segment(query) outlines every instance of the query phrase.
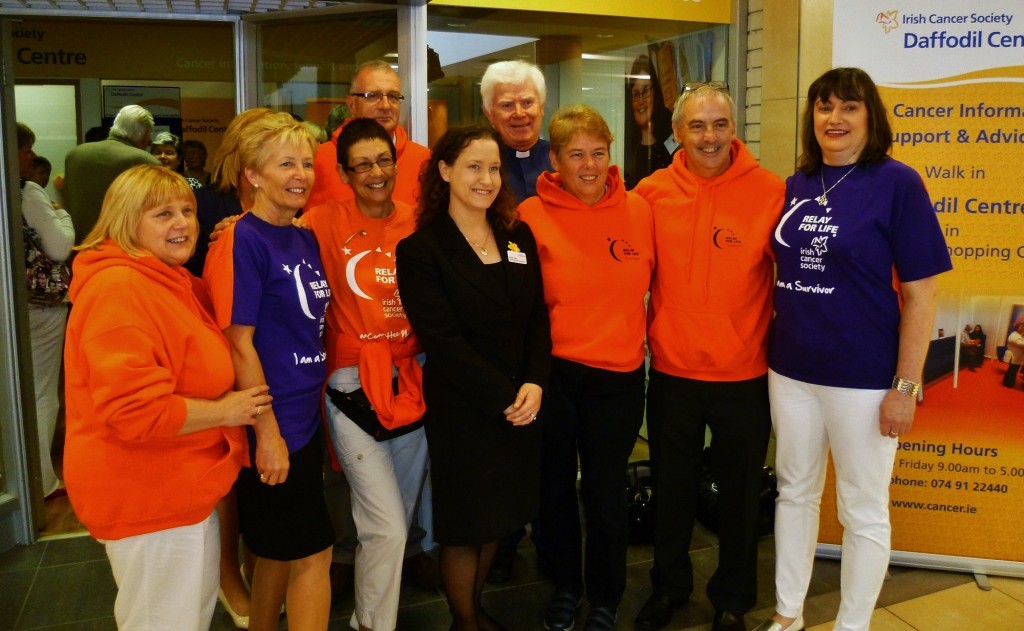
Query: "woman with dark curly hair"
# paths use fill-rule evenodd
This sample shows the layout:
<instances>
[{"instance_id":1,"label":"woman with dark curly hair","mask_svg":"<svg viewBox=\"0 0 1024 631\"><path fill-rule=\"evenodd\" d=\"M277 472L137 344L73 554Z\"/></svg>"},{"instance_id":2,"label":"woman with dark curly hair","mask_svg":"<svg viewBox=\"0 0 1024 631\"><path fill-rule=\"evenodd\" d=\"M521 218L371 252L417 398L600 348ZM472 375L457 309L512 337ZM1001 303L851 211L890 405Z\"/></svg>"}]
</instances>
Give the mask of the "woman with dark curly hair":
<instances>
[{"instance_id":1,"label":"woman with dark curly hair","mask_svg":"<svg viewBox=\"0 0 1024 631\"><path fill-rule=\"evenodd\" d=\"M427 354L424 372L425 423L431 467L435 537L440 544L441 573L454 621L452 628L462 631L494 630L503 628L481 610L480 595L499 537L536 517L539 502L540 426L535 422L550 369L551 340L535 239L528 226L518 220L514 198L503 177L496 133L480 125L451 129L438 142L421 176L421 193L416 232L399 243L396 254L398 284L404 309Z\"/></svg>"}]
</instances>

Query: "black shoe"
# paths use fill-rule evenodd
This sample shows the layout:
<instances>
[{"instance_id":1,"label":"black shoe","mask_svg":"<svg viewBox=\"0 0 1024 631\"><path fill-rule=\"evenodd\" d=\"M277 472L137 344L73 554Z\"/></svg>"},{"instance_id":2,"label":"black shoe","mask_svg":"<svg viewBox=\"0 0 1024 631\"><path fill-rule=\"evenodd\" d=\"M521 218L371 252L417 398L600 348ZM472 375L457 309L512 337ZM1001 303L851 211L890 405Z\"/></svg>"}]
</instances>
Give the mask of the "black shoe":
<instances>
[{"instance_id":1,"label":"black shoe","mask_svg":"<svg viewBox=\"0 0 1024 631\"><path fill-rule=\"evenodd\" d=\"M746 626L742 615L737 616L727 611L716 610L712 625L712 631L746 631Z\"/></svg>"},{"instance_id":2,"label":"black shoe","mask_svg":"<svg viewBox=\"0 0 1024 631\"><path fill-rule=\"evenodd\" d=\"M549 631L571 631L575 625L575 617L581 601L581 596L577 593L569 591L557 591L548 602L543 621L544 628Z\"/></svg>"},{"instance_id":3,"label":"black shoe","mask_svg":"<svg viewBox=\"0 0 1024 631\"><path fill-rule=\"evenodd\" d=\"M513 566L517 553L517 548L503 548L499 546L496 552L488 572L487 581L491 583L502 584L508 582L512 576Z\"/></svg>"},{"instance_id":4,"label":"black shoe","mask_svg":"<svg viewBox=\"0 0 1024 631\"><path fill-rule=\"evenodd\" d=\"M616 619L615 611L610 608L604 607L593 607L589 612L585 622L583 631L614 631Z\"/></svg>"},{"instance_id":5,"label":"black shoe","mask_svg":"<svg viewBox=\"0 0 1024 631\"><path fill-rule=\"evenodd\" d=\"M637 631L659 631L670 623L674 611L681 603L661 594L655 592L647 601L635 618L635 624Z\"/></svg>"}]
</instances>

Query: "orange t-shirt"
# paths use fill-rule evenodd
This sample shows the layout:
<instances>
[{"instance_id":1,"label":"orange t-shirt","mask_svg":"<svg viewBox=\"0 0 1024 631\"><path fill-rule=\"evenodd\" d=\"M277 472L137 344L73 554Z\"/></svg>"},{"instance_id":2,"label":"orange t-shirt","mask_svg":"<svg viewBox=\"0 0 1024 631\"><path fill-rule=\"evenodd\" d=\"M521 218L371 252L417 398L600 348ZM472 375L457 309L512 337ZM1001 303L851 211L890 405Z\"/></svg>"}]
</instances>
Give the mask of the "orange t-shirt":
<instances>
[{"instance_id":1,"label":"orange t-shirt","mask_svg":"<svg viewBox=\"0 0 1024 631\"><path fill-rule=\"evenodd\" d=\"M415 225L413 209L407 204L396 200L394 212L386 218L373 218L362 214L354 200L329 202L313 208L302 216L317 238L332 295L326 318L325 344L329 374L341 367L359 365L361 385L374 406L383 425L390 428L402 426L421 419L425 408L422 397L422 372L414 356L422 351L403 310L396 281L394 250L399 241L413 232ZM392 365L399 369L399 393L395 395L391 388Z\"/></svg>"}]
</instances>

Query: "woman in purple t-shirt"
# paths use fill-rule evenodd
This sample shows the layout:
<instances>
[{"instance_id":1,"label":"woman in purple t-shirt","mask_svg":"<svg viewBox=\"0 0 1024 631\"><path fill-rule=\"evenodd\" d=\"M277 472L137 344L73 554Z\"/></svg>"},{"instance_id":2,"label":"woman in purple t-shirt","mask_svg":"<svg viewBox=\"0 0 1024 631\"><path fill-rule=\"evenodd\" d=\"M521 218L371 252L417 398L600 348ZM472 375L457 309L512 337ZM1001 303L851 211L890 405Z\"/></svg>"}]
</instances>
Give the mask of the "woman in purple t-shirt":
<instances>
[{"instance_id":1,"label":"woman in purple t-shirt","mask_svg":"<svg viewBox=\"0 0 1024 631\"><path fill-rule=\"evenodd\" d=\"M844 527L841 602L835 628L845 631L867 630L888 563L890 547L888 487L899 437L910 431L934 314L937 275L952 268L940 228L919 174L888 156L893 137L878 90L868 75L857 68L838 68L825 73L810 86L801 134L803 150L797 173L787 180L787 207L772 239L778 268L774 297L776 313L769 341L769 388L777 448L776 463L780 490L776 512L776 567L777 613L754 631L795 631L803 628L802 610L811 574L828 452L835 463L839 518Z\"/></svg>"},{"instance_id":2,"label":"woman in purple t-shirt","mask_svg":"<svg viewBox=\"0 0 1024 631\"><path fill-rule=\"evenodd\" d=\"M243 469L236 484L240 524L245 544L257 556L252 582L249 629L276 629L286 590L289 629L325 629L330 607L329 568L334 537L323 494L320 396L326 373L322 332L330 292L313 233L293 226L291 220L306 203L314 180L312 166L317 140L287 113L267 114L244 128L238 147L244 176L254 189L254 205L211 246L204 273L213 295L217 319L232 347L236 384L268 384L274 403L257 411L257 420L249 435L251 464Z\"/></svg>"}]
</instances>

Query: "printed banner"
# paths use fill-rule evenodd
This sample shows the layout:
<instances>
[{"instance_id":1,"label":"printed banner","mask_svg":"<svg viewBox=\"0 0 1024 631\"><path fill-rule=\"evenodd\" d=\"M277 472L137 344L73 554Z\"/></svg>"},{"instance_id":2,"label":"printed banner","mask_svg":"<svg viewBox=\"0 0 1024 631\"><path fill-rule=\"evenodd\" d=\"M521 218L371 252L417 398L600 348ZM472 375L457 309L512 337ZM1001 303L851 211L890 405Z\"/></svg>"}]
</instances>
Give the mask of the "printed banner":
<instances>
[{"instance_id":1,"label":"printed banner","mask_svg":"<svg viewBox=\"0 0 1024 631\"><path fill-rule=\"evenodd\" d=\"M1024 3L1012 0L835 0L833 66L859 66L868 72L880 87L895 137L894 156L919 171L930 193L954 264L954 271L941 276L939 307L925 368L924 403L918 408L913 431L901 439L890 486L894 551L1024 563L1021 517L1024 513L1024 388L1010 360L1015 325L1024 319L1024 178ZM830 481L823 504L820 543L840 544L841 530L835 515L834 487Z\"/></svg>"}]
</instances>

